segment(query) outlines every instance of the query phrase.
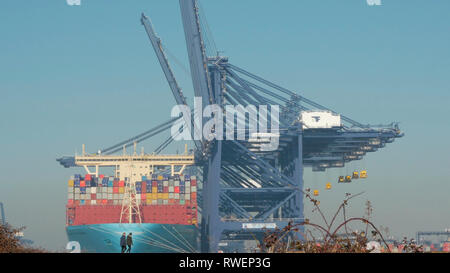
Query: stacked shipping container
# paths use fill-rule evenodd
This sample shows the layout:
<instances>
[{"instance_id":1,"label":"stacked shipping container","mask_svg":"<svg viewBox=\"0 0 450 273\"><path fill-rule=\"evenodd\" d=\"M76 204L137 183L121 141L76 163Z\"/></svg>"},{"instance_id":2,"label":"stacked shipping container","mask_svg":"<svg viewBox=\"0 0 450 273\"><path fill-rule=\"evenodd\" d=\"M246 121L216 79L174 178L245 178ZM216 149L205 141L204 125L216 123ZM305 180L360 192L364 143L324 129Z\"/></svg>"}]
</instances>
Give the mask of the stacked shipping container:
<instances>
[{"instance_id":1,"label":"stacked shipping container","mask_svg":"<svg viewBox=\"0 0 450 273\"><path fill-rule=\"evenodd\" d=\"M143 176L141 181L135 182L136 192L136 201L140 207L142 223L179 224L197 224L197 181L195 176L181 175L172 176L162 175L152 175L152 177ZM97 177L88 174L83 177L80 175L75 175L69 180L68 185L67 224L72 225L98 224L109 223L116 223L120 222L120 215L125 192L125 182L113 177L107 177L103 175Z\"/></svg>"}]
</instances>

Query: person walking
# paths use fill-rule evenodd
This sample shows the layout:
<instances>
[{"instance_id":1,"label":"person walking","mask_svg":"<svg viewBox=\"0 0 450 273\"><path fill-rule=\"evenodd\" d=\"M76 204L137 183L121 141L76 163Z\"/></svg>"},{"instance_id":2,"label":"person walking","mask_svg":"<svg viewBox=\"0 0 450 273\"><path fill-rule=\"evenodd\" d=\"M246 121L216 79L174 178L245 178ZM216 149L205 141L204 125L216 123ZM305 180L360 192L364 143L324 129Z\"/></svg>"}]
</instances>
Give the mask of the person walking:
<instances>
[{"instance_id":1,"label":"person walking","mask_svg":"<svg viewBox=\"0 0 450 273\"><path fill-rule=\"evenodd\" d=\"M126 233L124 232L120 238L121 253L125 253L126 249L127 243Z\"/></svg>"},{"instance_id":2,"label":"person walking","mask_svg":"<svg viewBox=\"0 0 450 273\"><path fill-rule=\"evenodd\" d=\"M128 245L127 253L130 253L131 251L131 247L133 244L132 234L131 231L127 237L126 242L127 240L127 247Z\"/></svg>"}]
</instances>

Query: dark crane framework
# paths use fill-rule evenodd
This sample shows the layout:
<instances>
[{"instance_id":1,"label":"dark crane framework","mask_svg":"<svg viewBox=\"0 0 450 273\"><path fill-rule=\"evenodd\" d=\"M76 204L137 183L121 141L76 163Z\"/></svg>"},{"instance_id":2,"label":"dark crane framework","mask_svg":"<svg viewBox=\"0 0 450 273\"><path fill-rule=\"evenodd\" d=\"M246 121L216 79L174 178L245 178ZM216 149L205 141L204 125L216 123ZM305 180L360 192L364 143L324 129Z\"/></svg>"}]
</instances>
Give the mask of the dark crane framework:
<instances>
[{"instance_id":1,"label":"dark crane framework","mask_svg":"<svg viewBox=\"0 0 450 273\"><path fill-rule=\"evenodd\" d=\"M218 252L220 242L236 242L243 251L244 241L262 237L266 229L282 228L290 222L295 223L303 223L303 171L305 166L311 167L316 171L324 171L328 168L342 167L348 162L362 159L367 152L373 152L403 135L395 123L387 126L376 126L364 125L345 116L340 117L347 124L339 128L327 129L303 129L298 119L301 111L315 109L333 111L296 93L264 79L228 62L228 58L223 56L207 56L207 49L204 41L205 31L202 27L197 0L179 0L186 41L195 96L202 98L203 106L214 104L221 106L232 105L279 105L280 110L279 133L279 145L277 149L269 152L261 149L261 144L249 140L249 132L246 126L246 140L231 140L195 141L195 151L196 167L203 176L201 189L199 193L198 204L201 215L201 252ZM160 40L157 36L149 19L142 13L141 22L146 30L177 104L188 105L167 60ZM111 154L167 130L176 122L194 122L176 117L137 136L102 150L102 154ZM74 157L64 157L57 160L65 167L74 167ZM174 140L172 135L156 149L155 154L162 151ZM245 119L236 121L245 124Z\"/></svg>"}]
</instances>

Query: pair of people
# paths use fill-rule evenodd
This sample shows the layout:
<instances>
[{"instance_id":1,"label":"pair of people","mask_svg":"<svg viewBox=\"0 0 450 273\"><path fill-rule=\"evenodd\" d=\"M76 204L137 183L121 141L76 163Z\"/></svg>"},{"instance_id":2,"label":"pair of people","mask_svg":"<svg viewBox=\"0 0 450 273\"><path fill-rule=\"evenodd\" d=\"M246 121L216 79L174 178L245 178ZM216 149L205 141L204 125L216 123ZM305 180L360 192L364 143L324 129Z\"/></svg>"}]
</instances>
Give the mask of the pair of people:
<instances>
[{"instance_id":1,"label":"pair of people","mask_svg":"<svg viewBox=\"0 0 450 273\"><path fill-rule=\"evenodd\" d=\"M130 232L127 237L125 232L124 232L121 237L120 239L121 253L130 253L131 251L131 247L133 244L132 233ZM128 245L128 249L127 247Z\"/></svg>"}]
</instances>

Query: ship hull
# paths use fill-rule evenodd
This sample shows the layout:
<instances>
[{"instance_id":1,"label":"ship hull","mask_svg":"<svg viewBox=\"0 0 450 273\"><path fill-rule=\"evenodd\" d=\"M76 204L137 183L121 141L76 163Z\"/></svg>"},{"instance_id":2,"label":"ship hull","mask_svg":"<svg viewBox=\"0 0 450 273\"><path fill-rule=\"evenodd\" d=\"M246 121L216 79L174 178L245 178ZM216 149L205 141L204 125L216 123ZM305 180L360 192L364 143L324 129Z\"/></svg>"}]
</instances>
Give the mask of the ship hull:
<instances>
[{"instance_id":1,"label":"ship hull","mask_svg":"<svg viewBox=\"0 0 450 273\"><path fill-rule=\"evenodd\" d=\"M197 252L197 242L198 234L197 227L192 225L157 224L149 223L142 224L107 224L67 226L66 230L69 241L75 241L80 244L81 252L90 253L121 253L120 238L124 231L127 235L131 232L133 236L133 245L131 251L133 253L186 253Z\"/></svg>"}]
</instances>

